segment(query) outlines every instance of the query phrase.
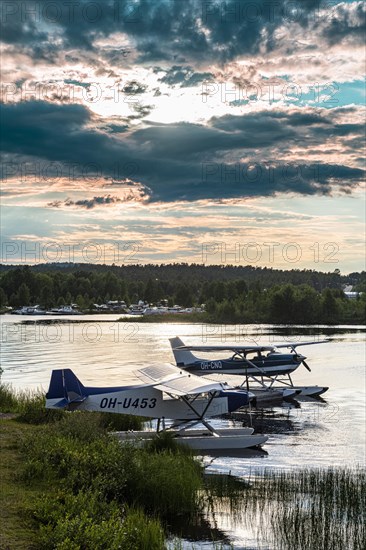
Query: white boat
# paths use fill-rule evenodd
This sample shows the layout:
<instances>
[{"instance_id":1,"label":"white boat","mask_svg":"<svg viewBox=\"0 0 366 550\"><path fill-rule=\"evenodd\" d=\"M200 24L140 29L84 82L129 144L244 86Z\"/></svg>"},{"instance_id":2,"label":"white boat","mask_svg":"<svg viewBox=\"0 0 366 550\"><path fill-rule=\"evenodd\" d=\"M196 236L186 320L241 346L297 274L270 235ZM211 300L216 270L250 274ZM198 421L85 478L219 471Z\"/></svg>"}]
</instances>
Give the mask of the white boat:
<instances>
[{"instance_id":1,"label":"white boat","mask_svg":"<svg viewBox=\"0 0 366 550\"><path fill-rule=\"evenodd\" d=\"M68 305L67 306L63 306L59 308L56 308L52 309L50 313L56 315L81 315L82 313L74 309L72 306Z\"/></svg>"},{"instance_id":2,"label":"white boat","mask_svg":"<svg viewBox=\"0 0 366 550\"><path fill-rule=\"evenodd\" d=\"M45 315L46 311L42 309L41 309L39 305L34 305L36 306L24 306L20 309L16 310L12 312L13 314L22 315Z\"/></svg>"},{"instance_id":3,"label":"white boat","mask_svg":"<svg viewBox=\"0 0 366 550\"><path fill-rule=\"evenodd\" d=\"M243 449L257 447L263 444L267 441L268 437L260 434L253 434L253 428L229 428L225 429L218 429L213 431L205 430L185 430L173 431L175 441L180 444L184 444L195 450L214 450L237 449ZM156 438L156 432L150 431L129 431L125 432L113 432L121 442L132 442L139 446L143 446L143 444Z\"/></svg>"}]
</instances>

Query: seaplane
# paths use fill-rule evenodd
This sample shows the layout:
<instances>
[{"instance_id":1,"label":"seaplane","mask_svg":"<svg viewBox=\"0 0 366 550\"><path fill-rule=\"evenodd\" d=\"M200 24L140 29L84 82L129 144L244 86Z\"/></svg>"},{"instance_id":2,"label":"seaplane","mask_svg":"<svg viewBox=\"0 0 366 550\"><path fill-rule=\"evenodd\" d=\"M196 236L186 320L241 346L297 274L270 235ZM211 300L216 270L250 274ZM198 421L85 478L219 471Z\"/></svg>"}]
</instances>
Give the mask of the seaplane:
<instances>
[{"instance_id":1,"label":"seaplane","mask_svg":"<svg viewBox=\"0 0 366 550\"><path fill-rule=\"evenodd\" d=\"M69 411L82 410L118 413L157 419L157 433L171 429L178 443L184 443L192 448L202 450L241 449L261 446L267 439L266 435L253 435L254 429L250 427L218 429L213 428L207 419L229 413L249 404L252 395L246 391L231 390L226 383L207 381L171 364L152 364L147 367L136 369L135 374L144 383L139 385L110 387L96 387L84 386L71 369L60 369L52 371L50 383L46 398L46 408L55 409L64 409ZM123 441L141 442L152 438L155 434L150 431L140 431L136 432L118 432L118 437ZM203 425L203 430L193 427ZM168 427L166 421L173 422Z\"/></svg>"},{"instance_id":2,"label":"seaplane","mask_svg":"<svg viewBox=\"0 0 366 550\"><path fill-rule=\"evenodd\" d=\"M258 345L240 345L186 346L179 337L169 339L177 366L184 369L190 373L198 375L220 374L227 375L241 375L244 379L241 388L245 385L249 392L250 382L255 383L264 390L277 392L282 398L290 398L298 395L316 397L327 391L329 387L321 386L295 386L290 375L302 364L307 370L311 371L305 356L297 352L297 347L312 345L330 341L326 340L307 342L296 342L283 344L262 346ZM196 357L192 351L205 353L218 352L231 352L230 357L222 359L207 359ZM283 348L291 350L285 354L278 350Z\"/></svg>"}]
</instances>

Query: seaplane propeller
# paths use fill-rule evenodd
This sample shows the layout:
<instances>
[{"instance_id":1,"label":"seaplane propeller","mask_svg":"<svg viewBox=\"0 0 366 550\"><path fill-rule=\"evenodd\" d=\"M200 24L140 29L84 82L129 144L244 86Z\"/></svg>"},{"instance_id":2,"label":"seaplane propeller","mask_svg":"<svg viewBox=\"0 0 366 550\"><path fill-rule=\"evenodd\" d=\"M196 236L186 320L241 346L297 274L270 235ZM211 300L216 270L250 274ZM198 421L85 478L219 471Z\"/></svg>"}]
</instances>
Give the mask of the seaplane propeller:
<instances>
[{"instance_id":1,"label":"seaplane propeller","mask_svg":"<svg viewBox=\"0 0 366 550\"><path fill-rule=\"evenodd\" d=\"M301 361L301 362L310 373L311 371L311 369L304 359Z\"/></svg>"},{"instance_id":2,"label":"seaplane propeller","mask_svg":"<svg viewBox=\"0 0 366 550\"><path fill-rule=\"evenodd\" d=\"M311 372L311 369L305 360L305 357L297 353L296 350L295 346L291 346L290 349L294 352L295 356L295 360L299 360L301 364L303 364L308 371Z\"/></svg>"}]
</instances>

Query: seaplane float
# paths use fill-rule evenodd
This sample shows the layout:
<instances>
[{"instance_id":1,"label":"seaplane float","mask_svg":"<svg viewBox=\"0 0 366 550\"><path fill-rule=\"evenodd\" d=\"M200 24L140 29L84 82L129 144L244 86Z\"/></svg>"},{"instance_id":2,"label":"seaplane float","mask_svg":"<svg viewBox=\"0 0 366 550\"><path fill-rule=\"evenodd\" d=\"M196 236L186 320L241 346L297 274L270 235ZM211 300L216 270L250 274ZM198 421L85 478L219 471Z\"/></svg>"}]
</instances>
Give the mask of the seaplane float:
<instances>
[{"instance_id":1,"label":"seaplane float","mask_svg":"<svg viewBox=\"0 0 366 550\"><path fill-rule=\"evenodd\" d=\"M129 386L107 387L92 387L84 386L71 369L60 369L52 371L50 383L46 398L46 408L54 409L99 411L133 415L157 419L157 433L171 429L177 442L186 444L192 448L202 450L241 449L261 446L268 439L265 435L253 434L254 429L250 427L218 429L213 428L207 419L229 413L249 404L253 395L244 390L231 390L226 383L207 381L171 364L152 364L147 367L136 369L135 374L144 384ZM118 437L123 441L134 441L139 444L155 436L155 431L135 431L133 432L118 432ZM167 426L166 421L173 421L172 426ZM196 428L201 425L203 429Z\"/></svg>"},{"instance_id":2,"label":"seaplane float","mask_svg":"<svg viewBox=\"0 0 366 550\"><path fill-rule=\"evenodd\" d=\"M298 395L316 397L327 391L329 387L321 386L295 386L290 375L302 364L309 371L311 370L304 355L297 352L297 347L324 343L330 340L325 340L309 342L296 342L283 344L262 346L258 345L216 345L208 346L202 345L186 346L179 337L169 339L177 366L188 372L199 376L216 374L227 375L235 375L243 377L241 387L246 386L248 391L258 392L269 391L273 397L289 398ZM205 353L230 352L230 357L218 359L199 358L194 355L192 351ZM279 351L282 347L291 350L286 353ZM257 389L253 389L252 383L256 384Z\"/></svg>"}]
</instances>

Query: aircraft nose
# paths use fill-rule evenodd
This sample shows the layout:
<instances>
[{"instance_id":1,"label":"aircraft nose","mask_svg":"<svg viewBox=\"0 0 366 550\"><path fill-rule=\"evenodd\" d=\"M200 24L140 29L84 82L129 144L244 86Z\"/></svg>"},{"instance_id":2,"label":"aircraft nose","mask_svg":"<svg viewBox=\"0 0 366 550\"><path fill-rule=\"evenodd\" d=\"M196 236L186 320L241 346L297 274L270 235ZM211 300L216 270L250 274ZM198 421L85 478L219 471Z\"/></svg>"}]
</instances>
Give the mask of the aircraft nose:
<instances>
[{"instance_id":1,"label":"aircraft nose","mask_svg":"<svg viewBox=\"0 0 366 550\"><path fill-rule=\"evenodd\" d=\"M225 395L228 399L228 410L229 412L233 412L242 407L248 406L249 402L249 396L247 392L246 391L242 391L238 390L240 391L227 391L226 390Z\"/></svg>"}]
</instances>

